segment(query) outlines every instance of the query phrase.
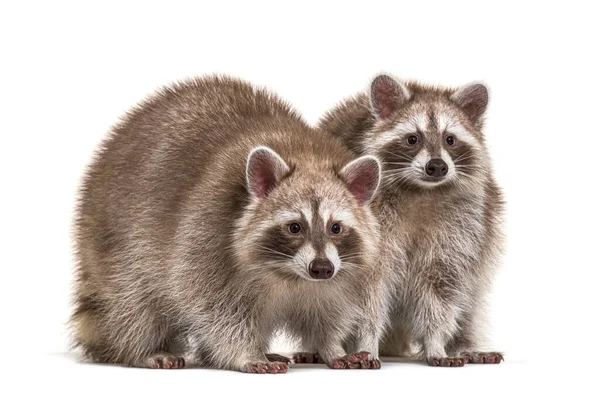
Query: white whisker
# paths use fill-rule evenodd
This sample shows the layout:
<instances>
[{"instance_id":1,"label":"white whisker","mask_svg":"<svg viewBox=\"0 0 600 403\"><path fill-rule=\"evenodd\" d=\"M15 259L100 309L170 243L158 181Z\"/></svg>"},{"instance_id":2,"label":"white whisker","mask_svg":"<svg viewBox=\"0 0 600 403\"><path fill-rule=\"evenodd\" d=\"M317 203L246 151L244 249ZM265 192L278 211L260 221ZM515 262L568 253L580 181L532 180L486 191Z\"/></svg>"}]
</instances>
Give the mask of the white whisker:
<instances>
[{"instance_id":1,"label":"white whisker","mask_svg":"<svg viewBox=\"0 0 600 403\"><path fill-rule=\"evenodd\" d=\"M287 258L292 258L295 256L287 254L286 254L282 252L272 249L264 247L260 247L260 245L257 249L260 251L262 251L272 253L283 256Z\"/></svg>"}]
</instances>

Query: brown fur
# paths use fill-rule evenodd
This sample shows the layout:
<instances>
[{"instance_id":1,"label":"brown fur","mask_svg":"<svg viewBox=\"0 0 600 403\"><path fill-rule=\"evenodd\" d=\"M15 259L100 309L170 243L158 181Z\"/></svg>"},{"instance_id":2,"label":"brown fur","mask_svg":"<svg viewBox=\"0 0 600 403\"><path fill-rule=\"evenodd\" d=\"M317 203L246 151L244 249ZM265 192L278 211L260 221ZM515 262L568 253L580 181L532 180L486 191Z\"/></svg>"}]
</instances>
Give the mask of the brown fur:
<instances>
[{"instance_id":1,"label":"brown fur","mask_svg":"<svg viewBox=\"0 0 600 403\"><path fill-rule=\"evenodd\" d=\"M412 343L418 345L431 365L459 366L468 361L481 362L481 354L472 352L478 348L480 330L478 321L502 248L503 197L494 179L482 131L487 92L483 86L468 86L460 93L456 90L395 81L386 76L379 76L373 83L370 93L362 93L343 102L323 117L319 126L341 139L358 155L368 152L379 156L384 166L380 195L373 204L382 225L382 264L395 274L392 284L393 299L391 316L391 327L383 341L381 353L385 355L406 355ZM429 187L422 167L415 162L422 151L432 158L437 158L446 153L456 166L453 178ZM439 127L440 115L454 126L462 126L469 141L457 141L452 147L444 143L446 137L453 133L445 127ZM407 140L410 135L418 136L419 143L411 146Z\"/></svg>"},{"instance_id":2,"label":"brown fur","mask_svg":"<svg viewBox=\"0 0 600 403\"><path fill-rule=\"evenodd\" d=\"M272 94L235 79L210 77L190 80L162 89L128 113L102 144L83 180L75 227L78 264L75 311L72 320L76 342L92 360L138 366L181 367L181 358L208 366L254 372L283 372L285 364L269 364L265 355L272 334L282 327L322 354L330 365L345 354L341 343L357 330L365 335L358 348L370 350L376 359L382 307L379 299L382 271L371 265L379 237L376 222L367 205L358 201L342 171L354 157L338 140L305 124L291 108ZM357 224L335 238L342 262L339 273L327 281L309 281L292 270L289 257L306 243L321 251L331 236L313 223L305 223L307 232L295 237L272 218L281 212L298 211L309 205L329 205L351 212ZM245 172L249 152L258 145L273 149L290 168L263 200L250 195Z\"/></svg>"}]
</instances>

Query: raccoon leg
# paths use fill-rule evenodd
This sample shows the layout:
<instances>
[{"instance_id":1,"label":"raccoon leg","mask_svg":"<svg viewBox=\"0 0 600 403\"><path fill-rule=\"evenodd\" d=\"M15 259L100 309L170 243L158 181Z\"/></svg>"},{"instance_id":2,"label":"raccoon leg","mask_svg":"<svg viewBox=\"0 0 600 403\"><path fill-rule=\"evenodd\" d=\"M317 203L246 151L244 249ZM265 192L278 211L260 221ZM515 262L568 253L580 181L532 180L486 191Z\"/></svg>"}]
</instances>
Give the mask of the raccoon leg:
<instances>
[{"instance_id":1,"label":"raccoon leg","mask_svg":"<svg viewBox=\"0 0 600 403\"><path fill-rule=\"evenodd\" d=\"M249 335L244 335L239 339L216 337L213 332L210 340L203 338L198 341L197 345L203 345L202 351L205 357L202 357L202 363L209 367L223 369L230 369L248 373L271 374L286 373L290 362L289 358L274 354L266 354L266 344L264 349L260 347L261 343L256 342L256 338ZM198 354L190 351L183 355L198 357ZM225 329L220 329L220 332L227 333Z\"/></svg>"},{"instance_id":2,"label":"raccoon leg","mask_svg":"<svg viewBox=\"0 0 600 403\"><path fill-rule=\"evenodd\" d=\"M499 352L482 352L477 347L479 344L478 330L481 325L474 319L475 312L469 312L463 316L459 322L459 331L449 343L446 347L446 351L459 356L468 358L468 363L477 364L497 364L504 360L503 354Z\"/></svg>"},{"instance_id":3,"label":"raccoon leg","mask_svg":"<svg viewBox=\"0 0 600 403\"><path fill-rule=\"evenodd\" d=\"M272 334L264 330L259 323L253 321L257 316L250 311L251 307L245 306L248 310L242 310L225 312L213 310L210 315L190 321L194 326L187 330L187 342L188 350L183 357L189 356L201 357L203 364L209 367L221 369L235 370L248 373L274 374L287 372L289 358L271 355L269 356L276 361L270 361L267 354L269 344L268 335ZM285 362L278 360L285 358Z\"/></svg>"},{"instance_id":4,"label":"raccoon leg","mask_svg":"<svg viewBox=\"0 0 600 403\"><path fill-rule=\"evenodd\" d=\"M119 305L117 298L102 300L96 296L78 299L77 309L71 320L75 335L75 343L83 349L84 356L94 362L102 363L119 364L128 366L152 368L182 368L184 364L181 358L163 351L169 350L168 341L168 326L165 322L158 319L155 310L144 308L128 312L126 308Z\"/></svg>"},{"instance_id":5,"label":"raccoon leg","mask_svg":"<svg viewBox=\"0 0 600 403\"><path fill-rule=\"evenodd\" d=\"M334 318L328 317L314 317L314 321L318 323L313 325L306 324L296 329L296 332L302 342L301 349L305 352L298 352L293 355L293 359L295 363L324 363L331 368L338 369L351 368L360 368L359 363L363 357L358 357L347 355L343 345L344 339L344 332L337 328L339 321ZM321 329L315 333L314 328Z\"/></svg>"},{"instance_id":6,"label":"raccoon leg","mask_svg":"<svg viewBox=\"0 0 600 403\"><path fill-rule=\"evenodd\" d=\"M435 295L429 294L415 302L416 309L413 324L413 330L422 343L425 359L428 365L432 366L453 367L462 367L469 361L467 357L457 356L448 356L445 347L452 338L457 329L457 318L459 309L446 300L443 300Z\"/></svg>"},{"instance_id":7,"label":"raccoon leg","mask_svg":"<svg viewBox=\"0 0 600 403\"><path fill-rule=\"evenodd\" d=\"M275 374L286 373L291 362L289 358L275 354L265 354L266 346L265 344L265 349L257 348L255 344L251 342L250 345L254 345L255 347L251 347L249 351L247 348L242 349L246 351L241 352L241 357L246 357L236 362L235 367L242 372L248 373L269 374Z\"/></svg>"},{"instance_id":8,"label":"raccoon leg","mask_svg":"<svg viewBox=\"0 0 600 403\"><path fill-rule=\"evenodd\" d=\"M469 361L467 357L461 356L448 356L444 348L444 340L443 329L436 329L432 325L427 333L428 333L423 342L423 346L425 357L427 364L431 366L452 367L462 367Z\"/></svg>"},{"instance_id":9,"label":"raccoon leg","mask_svg":"<svg viewBox=\"0 0 600 403\"><path fill-rule=\"evenodd\" d=\"M173 336L169 349L173 356L180 357L186 367L194 366L199 367L206 366L202 358L202 346L198 338L190 336L188 332L179 332L175 338Z\"/></svg>"},{"instance_id":10,"label":"raccoon leg","mask_svg":"<svg viewBox=\"0 0 600 403\"><path fill-rule=\"evenodd\" d=\"M504 360L503 354L499 352L483 352L475 348L476 343L472 343L469 339L465 340L460 334L459 337L455 338L445 349L453 354L468 358L468 363L475 364L497 364Z\"/></svg>"},{"instance_id":11,"label":"raccoon leg","mask_svg":"<svg viewBox=\"0 0 600 403\"><path fill-rule=\"evenodd\" d=\"M342 346L343 341L342 337L331 337L332 332L324 332L329 336L327 341L320 343L319 355L323 362L329 367L333 369L366 369L371 368L376 369L380 367L379 360L373 358L370 352L363 351L347 354Z\"/></svg>"},{"instance_id":12,"label":"raccoon leg","mask_svg":"<svg viewBox=\"0 0 600 403\"><path fill-rule=\"evenodd\" d=\"M360 368L378 369L382 367L379 358L379 341L382 335L382 330L384 326L384 318L387 313L382 305L381 291L377 290L372 290L362 304L366 308L359 319L350 343L348 343L349 351L357 351L362 353L368 351L368 356L360 361Z\"/></svg>"},{"instance_id":13,"label":"raccoon leg","mask_svg":"<svg viewBox=\"0 0 600 403\"><path fill-rule=\"evenodd\" d=\"M271 361L266 353L267 345L256 341L261 338L249 335L245 335L238 339L226 338L210 339L210 344L204 343L209 346L207 354L209 366L219 368L236 370L247 373L270 374L287 373L289 361L286 357L270 355L271 359L275 359L275 361Z\"/></svg>"},{"instance_id":14,"label":"raccoon leg","mask_svg":"<svg viewBox=\"0 0 600 403\"><path fill-rule=\"evenodd\" d=\"M393 317L391 320L391 326L384 334L380 344L380 349L379 351L381 356L402 357L411 356L410 337L408 329L404 320L398 317Z\"/></svg>"}]
</instances>

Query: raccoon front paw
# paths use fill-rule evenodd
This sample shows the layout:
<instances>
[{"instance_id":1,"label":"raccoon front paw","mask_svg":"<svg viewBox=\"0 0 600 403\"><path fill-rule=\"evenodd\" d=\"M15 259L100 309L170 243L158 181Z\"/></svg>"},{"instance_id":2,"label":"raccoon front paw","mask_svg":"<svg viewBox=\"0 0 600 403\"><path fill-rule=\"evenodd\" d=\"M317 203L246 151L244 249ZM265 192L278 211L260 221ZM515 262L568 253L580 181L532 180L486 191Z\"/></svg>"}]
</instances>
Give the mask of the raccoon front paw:
<instances>
[{"instance_id":1,"label":"raccoon front paw","mask_svg":"<svg viewBox=\"0 0 600 403\"><path fill-rule=\"evenodd\" d=\"M469 357L431 357L426 359L428 365L432 366L447 367L462 367L469 362Z\"/></svg>"},{"instance_id":2,"label":"raccoon front paw","mask_svg":"<svg viewBox=\"0 0 600 403\"><path fill-rule=\"evenodd\" d=\"M155 369L181 369L185 367L185 362L183 358L168 354L157 354L152 356L148 358L149 367Z\"/></svg>"},{"instance_id":3,"label":"raccoon front paw","mask_svg":"<svg viewBox=\"0 0 600 403\"><path fill-rule=\"evenodd\" d=\"M348 354L340 358L334 359L330 363L326 363L330 368L335 369L377 369L381 368L381 364L379 360L370 358L370 352L360 352L358 353L354 353Z\"/></svg>"},{"instance_id":4,"label":"raccoon front paw","mask_svg":"<svg viewBox=\"0 0 600 403\"><path fill-rule=\"evenodd\" d=\"M265 374L273 374L286 373L288 368L288 364L284 362L255 362L247 364L243 369L242 372L250 373Z\"/></svg>"},{"instance_id":5,"label":"raccoon front paw","mask_svg":"<svg viewBox=\"0 0 600 403\"><path fill-rule=\"evenodd\" d=\"M271 362L282 362L289 365L296 361L292 359L288 358L288 357L277 354L266 354L266 358Z\"/></svg>"},{"instance_id":6,"label":"raccoon front paw","mask_svg":"<svg viewBox=\"0 0 600 403\"><path fill-rule=\"evenodd\" d=\"M465 352L460 355L468 358L468 363L477 364L498 364L505 359L502 354L498 352Z\"/></svg>"},{"instance_id":7,"label":"raccoon front paw","mask_svg":"<svg viewBox=\"0 0 600 403\"><path fill-rule=\"evenodd\" d=\"M315 364L320 363L318 364L323 364L324 362L318 353L298 352L300 353L294 353L292 357L293 362L296 363L303 363Z\"/></svg>"}]
</instances>

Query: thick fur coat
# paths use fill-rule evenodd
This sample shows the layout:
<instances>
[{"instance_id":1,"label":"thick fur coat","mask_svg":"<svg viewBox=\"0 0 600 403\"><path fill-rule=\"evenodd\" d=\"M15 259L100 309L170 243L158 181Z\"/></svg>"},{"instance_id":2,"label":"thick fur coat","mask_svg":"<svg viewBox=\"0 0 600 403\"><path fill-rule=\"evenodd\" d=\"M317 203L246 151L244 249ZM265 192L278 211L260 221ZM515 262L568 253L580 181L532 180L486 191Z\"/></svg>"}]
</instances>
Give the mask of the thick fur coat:
<instances>
[{"instance_id":1,"label":"thick fur coat","mask_svg":"<svg viewBox=\"0 0 600 403\"><path fill-rule=\"evenodd\" d=\"M479 351L481 329L479 323L484 305L502 250L503 196L495 181L483 133L483 117L488 101L488 91L482 84L471 84L455 90L403 82L382 74L374 80L369 92L362 93L343 102L323 117L319 126L345 142L357 154L376 154L383 163L382 187L373 207L381 223L382 241L380 264L393 274L390 284L393 297L390 319L390 328L383 340L381 351L382 355L405 355L417 344L430 366L461 366L468 362L493 363L502 361L502 354Z\"/></svg>"},{"instance_id":2,"label":"thick fur coat","mask_svg":"<svg viewBox=\"0 0 600 403\"><path fill-rule=\"evenodd\" d=\"M373 263L379 246L378 225L368 206L379 184L380 165L375 157L356 158L341 142L324 132L307 126L291 108L271 93L235 79L212 77L189 80L163 89L130 111L102 144L83 180L75 225L76 254L78 261L75 310L72 320L75 341L91 360L157 368L182 368L185 362L249 372L286 372L285 357L266 356L272 334L282 328L301 340L306 349L315 349L332 368L377 368L378 341L383 325L381 291L383 270ZM351 338L355 351L343 351Z\"/></svg>"}]
</instances>

